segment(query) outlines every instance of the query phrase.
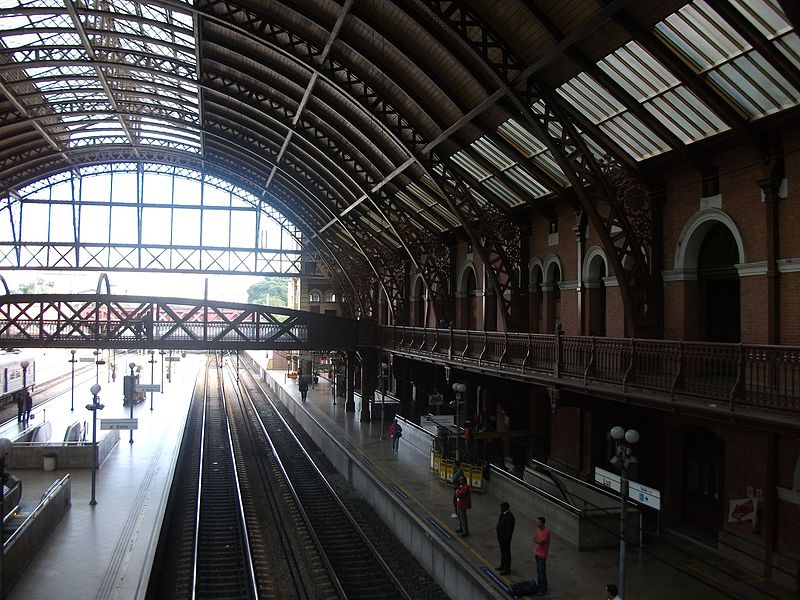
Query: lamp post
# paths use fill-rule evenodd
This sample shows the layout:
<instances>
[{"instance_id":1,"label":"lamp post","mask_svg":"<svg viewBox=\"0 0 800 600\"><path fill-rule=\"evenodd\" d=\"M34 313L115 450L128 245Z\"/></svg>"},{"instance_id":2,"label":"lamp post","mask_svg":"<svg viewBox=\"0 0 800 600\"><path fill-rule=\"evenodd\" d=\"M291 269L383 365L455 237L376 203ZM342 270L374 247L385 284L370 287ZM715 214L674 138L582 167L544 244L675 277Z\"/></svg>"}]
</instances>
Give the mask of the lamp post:
<instances>
[{"instance_id":1,"label":"lamp post","mask_svg":"<svg viewBox=\"0 0 800 600\"><path fill-rule=\"evenodd\" d=\"M460 460L460 443L459 420L459 407L462 397L466 390L466 385L462 383L453 383L452 388L455 393L455 406L456 444L455 457L456 461Z\"/></svg>"},{"instance_id":2,"label":"lamp post","mask_svg":"<svg viewBox=\"0 0 800 600\"><path fill-rule=\"evenodd\" d=\"M75 364L77 361L75 357L76 351L75 349L70 350L71 355L71 359L69 361L71 364L71 405L70 410L74 412L74 408L75 376Z\"/></svg>"},{"instance_id":3,"label":"lamp post","mask_svg":"<svg viewBox=\"0 0 800 600\"><path fill-rule=\"evenodd\" d=\"M161 349L159 353L161 357L161 393L163 396L164 390L164 358L166 353L165 350Z\"/></svg>"},{"instance_id":4,"label":"lamp post","mask_svg":"<svg viewBox=\"0 0 800 600\"><path fill-rule=\"evenodd\" d=\"M92 412L93 429L92 440L92 468L91 491L91 499L89 505L94 506L97 504L95 495L96 487L97 455L97 446L96 429L97 421L97 411L102 410L105 406L99 403L99 393L101 389L100 385L96 383L90 389L93 398L92 403L86 405L86 409Z\"/></svg>"},{"instance_id":5,"label":"lamp post","mask_svg":"<svg viewBox=\"0 0 800 600\"><path fill-rule=\"evenodd\" d=\"M380 439L383 440L384 420L385 397L387 385L387 378L389 367L387 363L381 362L379 366L379 372L381 388L381 428Z\"/></svg>"},{"instance_id":6,"label":"lamp post","mask_svg":"<svg viewBox=\"0 0 800 600\"><path fill-rule=\"evenodd\" d=\"M334 406L336 405L337 383L338 374L339 368L338 369L339 358L338 354L331 354L330 361L331 365L331 369L330 371L331 375L332 391L333 397L332 401Z\"/></svg>"},{"instance_id":7,"label":"lamp post","mask_svg":"<svg viewBox=\"0 0 800 600\"><path fill-rule=\"evenodd\" d=\"M99 366L106 363L102 359L102 353L100 350L96 350L92 353L95 357L96 371L96 383L99 383Z\"/></svg>"},{"instance_id":8,"label":"lamp post","mask_svg":"<svg viewBox=\"0 0 800 600\"><path fill-rule=\"evenodd\" d=\"M151 387L154 383L154 367L155 361L154 357L155 351L153 350L149 350L150 358L149 362L151 365ZM150 410L153 411L153 392L151 388L150 395Z\"/></svg>"},{"instance_id":9,"label":"lamp post","mask_svg":"<svg viewBox=\"0 0 800 600\"><path fill-rule=\"evenodd\" d=\"M135 371L136 363L131 361L128 366L129 366L130 370L129 401L130 411L130 418L133 419L133 413L136 377L134 371ZM130 429L130 433L129 444L133 444L133 429Z\"/></svg>"},{"instance_id":10,"label":"lamp post","mask_svg":"<svg viewBox=\"0 0 800 600\"><path fill-rule=\"evenodd\" d=\"M5 459L12 446L12 442L6 438L0 438L0 480L2 487L2 513L0 517L2 520L2 525L0 528L0 600L5 598L4 590L5 576L4 572L5 568L4 561L4 556L5 508L4 500L6 475L5 470Z\"/></svg>"},{"instance_id":11,"label":"lamp post","mask_svg":"<svg viewBox=\"0 0 800 600\"><path fill-rule=\"evenodd\" d=\"M615 467L620 469L620 489L621 499L620 522L619 569L618 591L620 598L625 598L625 565L626 543L626 509L629 486L627 475L628 468L637 462L632 446L639 441L639 432L633 429L625 431L622 426L614 426L609 432L616 445L615 453L610 462Z\"/></svg>"}]
</instances>

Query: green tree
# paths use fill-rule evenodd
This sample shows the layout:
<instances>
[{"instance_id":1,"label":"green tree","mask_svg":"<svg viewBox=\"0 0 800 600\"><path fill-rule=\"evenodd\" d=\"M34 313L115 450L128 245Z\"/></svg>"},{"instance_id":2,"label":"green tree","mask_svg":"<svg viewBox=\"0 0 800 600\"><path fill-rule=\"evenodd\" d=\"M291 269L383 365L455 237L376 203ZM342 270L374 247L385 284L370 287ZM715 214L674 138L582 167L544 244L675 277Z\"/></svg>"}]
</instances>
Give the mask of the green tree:
<instances>
[{"instance_id":1,"label":"green tree","mask_svg":"<svg viewBox=\"0 0 800 600\"><path fill-rule=\"evenodd\" d=\"M54 282L50 281L46 281L40 276L34 280L18 285L18 293L25 294L41 294L52 293L54 286Z\"/></svg>"},{"instance_id":2,"label":"green tree","mask_svg":"<svg viewBox=\"0 0 800 600\"><path fill-rule=\"evenodd\" d=\"M247 290L249 303L261 304L279 307L286 307L288 299L288 279L280 277L265 277L262 281L258 282L251 286Z\"/></svg>"}]
</instances>

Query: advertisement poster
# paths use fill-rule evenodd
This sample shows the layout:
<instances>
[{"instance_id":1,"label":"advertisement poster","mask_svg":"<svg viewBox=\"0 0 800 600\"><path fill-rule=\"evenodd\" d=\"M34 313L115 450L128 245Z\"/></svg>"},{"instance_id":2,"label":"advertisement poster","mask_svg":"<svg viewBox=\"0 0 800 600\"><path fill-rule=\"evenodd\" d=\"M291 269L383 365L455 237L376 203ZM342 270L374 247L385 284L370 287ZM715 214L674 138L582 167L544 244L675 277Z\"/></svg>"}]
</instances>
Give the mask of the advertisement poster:
<instances>
[{"instance_id":1,"label":"advertisement poster","mask_svg":"<svg viewBox=\"0 0 800 600\"><path fill-rule=\"evenodd\" d=\"M736 522L751 521L756 519L758 499L756 498L744 498L730 501L728 518L728 522Z\"/></svg>"}]
</instances>

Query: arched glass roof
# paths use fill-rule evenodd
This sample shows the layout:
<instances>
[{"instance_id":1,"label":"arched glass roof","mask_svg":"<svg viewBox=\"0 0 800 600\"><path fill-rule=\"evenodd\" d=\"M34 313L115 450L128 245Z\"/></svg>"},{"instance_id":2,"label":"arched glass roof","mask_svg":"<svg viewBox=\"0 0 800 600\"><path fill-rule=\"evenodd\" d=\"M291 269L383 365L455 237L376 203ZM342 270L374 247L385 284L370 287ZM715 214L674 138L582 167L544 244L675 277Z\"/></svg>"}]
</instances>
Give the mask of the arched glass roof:
<instances>
[{"instance_id":1,"label":"arched glass roof","mask_svg":"<svg viewBox=\"0 0 800 600\"><path fill-rule=\"evenodd\" d=\"M265 198L298 229L311 255L345 290L356 291L364 278L388 282L400 261L423 274L430 289L446 289L439 264L445 237L459 229L487 256L501 256L498 282L512 276L518 252L518 213L529 210L550 219L558 202L588 211L595 229L629 230L618 216L602 214L603 197L621 178L606 181L615 170L641 182L657 178L662 161L677 156L701 173L704 168L701 146L731 137L764 152L758 141L796 113L800 97L800 46L797 3L789 0L673 0L651 3L577 1L545 4L522 1L442 3L430 2L305 0L297 2L78 0L0 0L0 196L12 200L38 179L92 165L114 163L162 164L218 176ZM647 252L610 261L633 260L644 273ZM622 240L618 252L643 245Z\"/></svg>"}]
</instances>

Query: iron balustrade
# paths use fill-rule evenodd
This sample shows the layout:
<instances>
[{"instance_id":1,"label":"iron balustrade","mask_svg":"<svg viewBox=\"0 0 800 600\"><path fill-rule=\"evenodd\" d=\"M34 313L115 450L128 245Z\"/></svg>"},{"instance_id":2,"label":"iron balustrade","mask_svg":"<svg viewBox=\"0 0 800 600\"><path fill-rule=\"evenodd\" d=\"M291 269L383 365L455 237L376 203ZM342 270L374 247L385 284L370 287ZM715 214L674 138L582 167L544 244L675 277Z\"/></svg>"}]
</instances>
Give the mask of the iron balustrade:
<instances>
[{"instance_id":1,"label":"iron balustrade","mask_svg":"<svg viewBox=\"0 0 800 600\"><path fill-rule=\"evenodd\" d=\"M689 397L725 406L731 410L751 408L800 414L800 347L696 342L682 341L516 333L383 326L379 328L380 345L386 350L413 356L424 356L450 364L461 364L467 369L493 368L500 374L508 374L538 381L543 384L568 384L576 387L592 385L610 387L609 391L654 393L663 398Z\"/></svg>"},{"instance_id":2,"label":"iron balustrade","mask_svg":"<svg viewBox=\"0 0 800 600\"><path fill-rule=\"evenodd\" d=\"M41 347L105 347L185 349L217 348L230 349L355 349L361 328L354 320L287 309L249 304L227 303L203 300L125 296L106 294L13 294L0 297L0 346Z\"/></svg>"}]
</instances>

